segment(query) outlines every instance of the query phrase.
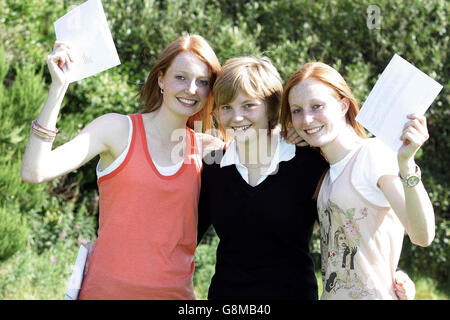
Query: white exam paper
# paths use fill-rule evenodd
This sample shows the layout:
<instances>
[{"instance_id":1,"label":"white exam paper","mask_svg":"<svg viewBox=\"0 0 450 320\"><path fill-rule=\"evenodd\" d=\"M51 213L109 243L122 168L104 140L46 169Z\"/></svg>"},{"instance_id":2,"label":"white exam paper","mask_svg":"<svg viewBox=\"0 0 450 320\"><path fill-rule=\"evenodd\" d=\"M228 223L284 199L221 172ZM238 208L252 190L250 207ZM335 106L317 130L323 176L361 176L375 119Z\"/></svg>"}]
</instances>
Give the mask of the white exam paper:
<instances>
[{"instance_id":1,"label":"white exam paper","mask_svg":"<svg viewBox=\"0 0 450 320\"><path fill-rule=\"evenodd\" d=\"M369 95L356 118L356 120L393 150L397 152L403 143L400 139L405 123L409 120L406 115L414 113L421 115L425 113L442 88L440 84L418 69L400 56L395 54L379 78Z\"/></svg>"},{"instance_id":2,"label":"white exam paper","mask_svg":"<svg viewBox=\"0 0 450 320\"><path fill-rule=\"evenodd\" d=\"M78 296L81 286L84 274L84 269L88 253L88 249L82 245L81 245L77 255L76 261L73 267L73 271L69 281L68 288L64 300L77 300Z\"/></svg>"},{"instance_id":3,"label":"white exam paper","mask_svg":"<svg viewBox=\"0 0 450 320\"><path fill-rule=\"evenodd\" d=\"M74 82L96 74L120 64L119 58L111 35L103 8L100 0L88 0L54 22L54 26L57 40L68 42L71 48L71 52L74 57L74 61L70 66L69 70L64 70L70 82Z\"/></svg>"}]
</instances>

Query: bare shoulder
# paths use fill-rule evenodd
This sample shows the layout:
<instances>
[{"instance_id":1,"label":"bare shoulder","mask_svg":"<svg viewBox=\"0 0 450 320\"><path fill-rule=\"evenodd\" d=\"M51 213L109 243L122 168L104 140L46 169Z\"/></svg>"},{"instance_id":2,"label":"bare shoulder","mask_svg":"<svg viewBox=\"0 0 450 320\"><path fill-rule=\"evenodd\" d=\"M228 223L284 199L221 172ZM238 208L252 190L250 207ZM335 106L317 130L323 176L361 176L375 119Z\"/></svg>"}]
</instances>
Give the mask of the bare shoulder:
<instances>
[{"instance_id":1,"label":"bare shoulder","mask_svg":"<svg viewBox=\"0 0 450 320\"><path fill-rule=\"evenodd\" d=\"M94 134L99 137L100 142L104 144L109 152L114 156L119 154L125 149L127 144L130 126L128 116L116 113L109 113L101 116L95 119L85 127L82 132L87 131Z\"/></svg>"},{"instance_id":2,"label":"bare shoulder","mask_svg":"<svg viewBox=\"0 0 450 320\"><path fill-rule=\"evenodd\" d=\"M119 130L123 129L127 130L128 129L129 123L128 116L116 113L108 113L99 117L92 121L92 125L94 122L96 126L99 126L104 128L106 130L108 126L111 129Z\"/></svg>"}]
</instances>

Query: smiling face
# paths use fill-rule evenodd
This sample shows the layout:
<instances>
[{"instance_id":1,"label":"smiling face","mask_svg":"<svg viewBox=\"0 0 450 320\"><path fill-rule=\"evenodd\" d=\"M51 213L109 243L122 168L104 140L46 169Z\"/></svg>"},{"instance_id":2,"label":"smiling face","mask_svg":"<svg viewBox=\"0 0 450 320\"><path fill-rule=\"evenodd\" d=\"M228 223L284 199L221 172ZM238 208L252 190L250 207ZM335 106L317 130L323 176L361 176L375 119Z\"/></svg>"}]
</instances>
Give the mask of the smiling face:
<instances>
[{"instance_id":1,"label":"smiling face","mask_svg":"<svg viewBox=\"0 0 450 320\"><path fill-rule=\"evenodd\" d=\"M207 65L199 59L196 55L191 52L182 52L176 56L172 63L165 73L160 75L158 78L159 87L164 91L162 107L166 107L175 113L185 116L192 116L203 108L207 100L210 89L210 80L211 74Z\"/></svg>"},{"instance_id":2,"label":"smiling face","mask_svg":"<svg viewBox=\"0 0 450 320\"><path fill-rule=\"evenodd\" d=\"M222 126L229 131L231 131L237 141L243 141L252 140L261 133L266 135L269 131L269 123L266 104L260 99L246 95L242 90L238 90L234 99L230 103L219 106L219 120Z\"/></svg>"},{"instance_id":3,"label":"smiling face","mask_svg":"<svg viewBox=\"0 0 450 320\"><path fill-rule=\"evenodd\" d=\"M339 100L335 91L321 82L313 78L309 78L292 87L288 97L293 126L301 137L312 146L319 147L323 147L333 142L346 125L345 114L348 108L348 101L345 99Z\"/></svg>"}]
</instances>

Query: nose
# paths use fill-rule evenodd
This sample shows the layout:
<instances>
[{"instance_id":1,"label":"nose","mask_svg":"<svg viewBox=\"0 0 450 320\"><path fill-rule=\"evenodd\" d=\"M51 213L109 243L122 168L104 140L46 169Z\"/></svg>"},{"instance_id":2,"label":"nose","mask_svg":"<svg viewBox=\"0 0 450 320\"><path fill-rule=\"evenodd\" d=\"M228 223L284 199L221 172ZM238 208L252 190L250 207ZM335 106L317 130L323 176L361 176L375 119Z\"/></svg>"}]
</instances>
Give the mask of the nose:
<instances>
[{"instance_id":1,"label":"nose","mask_svg":"<svg viewBox=\"0 0 450 320\"><path fill-rule=\"evenodd\" d=\"M232 121L235 123L239 122L244 120L244 116L243 115L239 109L238 107L237 109L233 110Z\"/></svg>"},{"instance_id":2,"label":"nose","mask_svg":"<svg viewBox=\"0 0 450 320\"><path fill-rule=\"evenodd\" d=\"M191 94L189 95L193 95L195 94L197 90L197 86L195 82L196 81L193 81L189 82L186 89L187 93Z\"/></svg>"},{"instance_id":3,"label":"nose","mask_svg":"<svg viewBox=\"0 0 450 320\"><path fill-rule=\"evenodd\" d=\"M313 115L310 113L306 111L302 113L302 119L301 119L304 124L309 124L313 122Z\"/></svg>"}]
</instances>

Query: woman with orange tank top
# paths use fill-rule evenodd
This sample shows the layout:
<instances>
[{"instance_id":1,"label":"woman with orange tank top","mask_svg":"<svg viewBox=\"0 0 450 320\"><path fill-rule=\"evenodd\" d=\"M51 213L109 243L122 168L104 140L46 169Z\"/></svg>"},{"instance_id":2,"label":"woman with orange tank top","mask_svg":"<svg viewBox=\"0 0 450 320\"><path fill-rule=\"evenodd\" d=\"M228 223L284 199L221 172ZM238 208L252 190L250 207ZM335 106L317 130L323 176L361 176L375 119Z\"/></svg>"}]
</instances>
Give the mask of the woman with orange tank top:
<instances>
[{"instance_id":1,"label":"woman with orange tank top","mask_svg":"<svg viewBox=\"0 0 450 320\"><path fill-rule=\"evenodd\" d=\"M52 80L48 97L37 119L32 122L32 129L23 160L21 171L22 179L30 183L39 183L50 180L75 170L99 154L100 158L97 168L100 207L98 237L78 299L195 299L192 281L196 243L197 206L200 187L201 157L199 143L221 145L220 141L207 135L194 133L192 129L195 120L200 120L206 130L211 124L212 94L211 90L220 67L217 57L205 39L197 35L187 35L178 38L167 46L151 71L140 93L144 108L142 113L127 115L109 113L99 117L86 126L75 138L52 150L52 143L57 132L56 123L62 101L69 84L62 67L70 68L72 60L70 44L57 41L47 60Z\"/></svg>"}]
</instances>

